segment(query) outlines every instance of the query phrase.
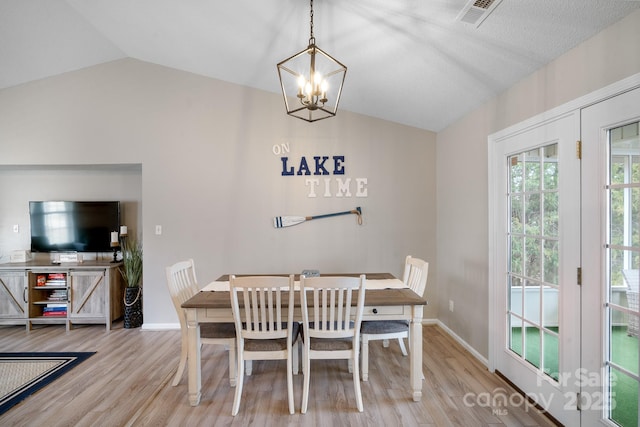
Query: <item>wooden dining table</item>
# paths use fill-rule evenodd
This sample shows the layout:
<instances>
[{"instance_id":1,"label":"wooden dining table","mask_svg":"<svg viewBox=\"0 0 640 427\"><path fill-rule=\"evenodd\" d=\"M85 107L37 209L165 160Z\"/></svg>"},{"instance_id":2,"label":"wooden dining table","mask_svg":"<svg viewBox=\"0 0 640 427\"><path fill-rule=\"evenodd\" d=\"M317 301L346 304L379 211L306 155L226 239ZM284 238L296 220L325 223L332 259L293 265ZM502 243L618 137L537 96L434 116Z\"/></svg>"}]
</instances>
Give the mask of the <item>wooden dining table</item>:
<instances>
[{"instance_id":1,"label":"wooden dining table","mask_svg":"<svg viewBox=\"0 0 640 427\"><path fill-rule=\"evenodd\" d=\"M410 322L410 356L409 379L411 395L414 401L420 401L422 396L422 330L423 308L428 302L418 295L389 273L342 273L343 274L321 274L321 276L357 276L365 274L367 282L363 320L406 320ZM234 321L228 287L228 276L224 275L217 279L212 284L183 303L182 308L186 311L188 334L188 393L191 406L197 406L201 398L201 353L200 324L205 323L228 323ZM301 321L300 301L296 298L296 318ZM374 285L388 283L396 285L383 289ZM294 280L300 280L297 274ZM354 297L354 306L358 300Z\"/></svg>"}]
</instances>

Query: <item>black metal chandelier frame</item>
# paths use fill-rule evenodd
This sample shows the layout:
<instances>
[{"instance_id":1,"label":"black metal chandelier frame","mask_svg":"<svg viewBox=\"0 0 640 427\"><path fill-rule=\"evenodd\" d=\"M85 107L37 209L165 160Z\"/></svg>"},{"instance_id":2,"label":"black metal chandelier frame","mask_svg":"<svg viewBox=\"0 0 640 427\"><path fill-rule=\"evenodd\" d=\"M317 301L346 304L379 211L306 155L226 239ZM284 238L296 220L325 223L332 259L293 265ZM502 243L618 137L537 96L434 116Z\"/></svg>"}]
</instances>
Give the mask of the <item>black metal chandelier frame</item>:
<instances>
[{"instance_id":1,"label":"black metal chandelier frame","mask_svg":"<svg viewBox=\"0 0 640 427\"><path fill-rule=\"evenodd\" d=\"M317 46L313 30L313 0L310 0L310 36L307 48L278 63L277 67L287 114L308 122L312 122L332 117L336 115L342 89L346 75L347 67Z\"/></svg>"}]
</instances>

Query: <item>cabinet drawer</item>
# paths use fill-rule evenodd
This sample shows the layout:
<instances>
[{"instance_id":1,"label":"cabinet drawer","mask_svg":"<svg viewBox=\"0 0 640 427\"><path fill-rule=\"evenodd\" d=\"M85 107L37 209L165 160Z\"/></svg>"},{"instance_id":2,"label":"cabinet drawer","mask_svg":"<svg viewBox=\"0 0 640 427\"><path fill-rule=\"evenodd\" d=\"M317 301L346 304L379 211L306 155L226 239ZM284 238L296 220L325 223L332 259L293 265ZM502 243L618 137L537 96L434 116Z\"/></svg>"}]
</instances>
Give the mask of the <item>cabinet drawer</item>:
<instances>
[{"instance_id":1,"label":"cabinet drawer","mask_svg":"<svg viewBox=\"0 0 640 427\"><path fill-rule=\"evenodd\" d=\"M404 311L402 306L382 306L378 307L370 306L365 306L363 316L373 316L378 315L382 316L389 315L402 315Z\"/></svg>"}]
</instances>

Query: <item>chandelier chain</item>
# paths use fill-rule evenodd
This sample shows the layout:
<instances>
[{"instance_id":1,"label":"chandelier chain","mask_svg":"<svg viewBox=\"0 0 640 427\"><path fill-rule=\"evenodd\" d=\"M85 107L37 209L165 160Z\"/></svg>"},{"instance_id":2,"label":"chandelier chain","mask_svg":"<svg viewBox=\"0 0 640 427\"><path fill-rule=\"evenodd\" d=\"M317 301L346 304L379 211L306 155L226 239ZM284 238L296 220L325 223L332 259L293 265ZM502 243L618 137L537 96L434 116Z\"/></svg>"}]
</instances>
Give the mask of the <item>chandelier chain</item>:
<instances>
[{"instance_id":1,"label":"chandelier chain","mask_svg":"<svg viewBox=\"0 0 640 427\"><path fill-rule=\"evenodd\" d=\"M309 45L315 45L315 39L313 30L314 24L313 19L314 15L313 8L313 0L310 0L310 34Z\"/></svg>"}]
</instances>

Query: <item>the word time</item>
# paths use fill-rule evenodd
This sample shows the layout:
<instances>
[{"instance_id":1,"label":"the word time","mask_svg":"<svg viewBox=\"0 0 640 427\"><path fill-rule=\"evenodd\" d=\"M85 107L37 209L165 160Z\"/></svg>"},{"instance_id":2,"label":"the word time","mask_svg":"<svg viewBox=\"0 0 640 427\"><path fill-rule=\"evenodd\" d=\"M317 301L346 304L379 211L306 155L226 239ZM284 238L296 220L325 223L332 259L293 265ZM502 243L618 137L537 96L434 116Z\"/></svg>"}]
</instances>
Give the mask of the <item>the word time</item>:
<instances>
[{"instance_id":1,"label":"the word time","mask_svg":"<svg viewBox=\"0 0 640 427\"><path fill-rule=\"evenodd\" d=\"M281 157L282 167L281 176L323 176L326 178L305 178L305 184L309 189L308 197L317 197L316 189L325 197L353 197L367 197L368 193L367 188L367 178L349 178L335 177L335 175L345 176L345 158L342 154L333 156L313 156L312 161L307 160L306 156L302 156L298 162L289 164L289 157ZM334 179L325 177L334 175Z\"/></svg>"}]
</instances>

